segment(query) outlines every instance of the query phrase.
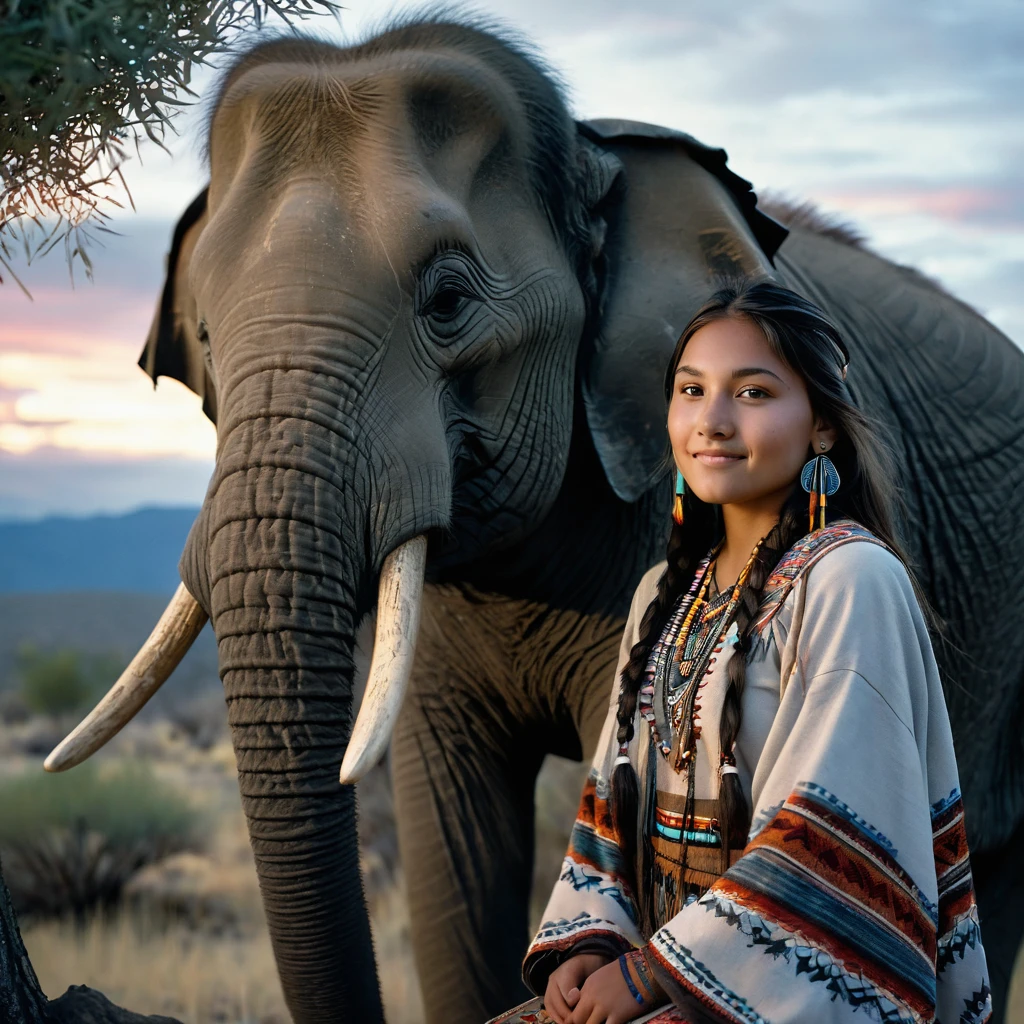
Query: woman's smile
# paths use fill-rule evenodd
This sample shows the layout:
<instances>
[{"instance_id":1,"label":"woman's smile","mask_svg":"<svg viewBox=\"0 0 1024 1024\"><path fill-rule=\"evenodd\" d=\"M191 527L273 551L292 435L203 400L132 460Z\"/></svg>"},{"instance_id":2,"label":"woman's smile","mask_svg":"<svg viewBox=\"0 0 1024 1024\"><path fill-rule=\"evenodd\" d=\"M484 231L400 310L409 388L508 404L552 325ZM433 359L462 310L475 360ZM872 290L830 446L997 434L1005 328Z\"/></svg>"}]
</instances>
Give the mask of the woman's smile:
<instances>
[{"instance_id":1,"label":"woman's smile","mask_svg":"<svg viewBox=\"0 0 1024 1024\"><path fill-rule=\"evenodd\" d=\"M745 459L745 455L729 453L713 450L703 450L692 453L693 457L706 465L710 467L723 467L733 465Z\"/></svg>"}]
</instances>

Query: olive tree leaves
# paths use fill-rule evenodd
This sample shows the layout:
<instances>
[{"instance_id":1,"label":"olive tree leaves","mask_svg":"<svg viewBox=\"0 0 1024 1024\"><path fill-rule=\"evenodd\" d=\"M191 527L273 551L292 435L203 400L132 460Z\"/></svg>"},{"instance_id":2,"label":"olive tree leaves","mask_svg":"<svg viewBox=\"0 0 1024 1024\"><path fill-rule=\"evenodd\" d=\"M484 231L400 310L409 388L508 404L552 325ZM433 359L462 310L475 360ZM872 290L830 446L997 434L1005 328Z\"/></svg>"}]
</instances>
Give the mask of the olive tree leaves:
<instances>
[{"instance_id":1,"label":"olive tree leaves","mask_svg":"<svg viewBox=\"0 0 1024 1024\"><path fill-rule=\"evenodd\" d=\"M129 147L147 138L162 146L176 108L186 103L193 66L203 64L244 30L259 28L271 13L288 24L311 15L340 12L336 0L0 0L0 283L4 271L17 282L11 263L16 248L22 250L27 262L63 244L70 270L77 258L90 276L89 230L107 231L108 204L121 205L109 195L109 185L125 184L120 172Z\"/></svg>"}]
</instances>

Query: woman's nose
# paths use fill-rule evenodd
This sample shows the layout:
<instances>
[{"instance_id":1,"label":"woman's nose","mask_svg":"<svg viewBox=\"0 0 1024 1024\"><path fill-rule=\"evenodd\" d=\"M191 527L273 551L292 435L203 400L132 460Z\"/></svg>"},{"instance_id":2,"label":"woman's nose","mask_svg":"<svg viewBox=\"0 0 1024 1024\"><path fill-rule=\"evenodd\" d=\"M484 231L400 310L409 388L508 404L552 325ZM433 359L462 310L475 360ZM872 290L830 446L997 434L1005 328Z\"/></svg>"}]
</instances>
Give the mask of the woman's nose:
<instances>
[{"instance_id":1,"label":"woman's nose","mask_svg":"<svg viewBox=\"0 0 1024 1024\"><path fill-rule=\"evenodd\" d=\"M708 437L723 438L731 436L734 432L734 425L725 402L713 399L706 402L698 428L702 435Z\"/></svg>"}]
</instances>

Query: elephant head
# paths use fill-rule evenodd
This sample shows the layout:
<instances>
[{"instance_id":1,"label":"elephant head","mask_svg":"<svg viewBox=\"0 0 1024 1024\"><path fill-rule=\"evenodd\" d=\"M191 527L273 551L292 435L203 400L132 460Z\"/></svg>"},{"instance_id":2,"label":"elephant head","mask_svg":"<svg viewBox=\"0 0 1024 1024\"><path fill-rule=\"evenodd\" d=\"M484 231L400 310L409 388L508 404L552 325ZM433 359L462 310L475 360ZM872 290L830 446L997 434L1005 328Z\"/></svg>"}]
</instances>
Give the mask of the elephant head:
<instances>
[{"instance_id":1,"label":"elephant head","mask_svg":"<svg viewBox=\"0 0 1024 1024\"><path fill-rule=\"evenodd\" d=\"M217 465L179 567L185 585L149 644L104 702L47 762L55 771L78 762L127 721L209 616L215 630L243 800L273 943L289 1006L297 1021L379 1020L381 1011L358 865L354 789L338 779L353 780L384 748L413 637L425 548L431 571L455 571L538 531L560 493L580 401L616 500L633 501L663 477L664 423L659 384L667 352L718 270L771 273L768 257L785 233L757 211L749 185L726 170L724 155L678 133L607 122L576 125L550 77L526 51L471 26L415 21L348 48L294 38L262 45L240 58L222 82L209 129L209 188L185 214L176 232L164 294L141 362L150 375L172 375L200 394L217 425ZM353 742L353 645L356 628L377 602L380 592L376 681L368 689Z\"/></svg>"}]
</instances>

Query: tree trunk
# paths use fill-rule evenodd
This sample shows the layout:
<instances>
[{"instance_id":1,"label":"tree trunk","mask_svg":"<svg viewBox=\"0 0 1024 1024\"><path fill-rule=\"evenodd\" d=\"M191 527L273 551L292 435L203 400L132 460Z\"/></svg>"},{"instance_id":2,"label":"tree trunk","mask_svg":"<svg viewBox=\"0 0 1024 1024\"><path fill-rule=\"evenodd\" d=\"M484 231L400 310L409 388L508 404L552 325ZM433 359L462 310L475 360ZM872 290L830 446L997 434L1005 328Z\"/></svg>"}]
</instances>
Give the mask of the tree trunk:
<instances>
[{"instance_id":1,"label":"tree trunk","mask_svg":"<svg viewBox=\"0 0 1024 1024\"><path fill-rule=\"evenodd\" d=\"M16 1024L50 1024L51 1020L47 1012L47 1000L42 992L22 941L9 891L3 879L2 870L0 865L0 1019Z\"/></svg>"},{"instance_id":2,"label":"tree trunk","mask_svg":"<svg viewBox=\"0 0 1024 1024\"><path fill-rule=\"evenodd\" d=\"M0 1020L7 1024L181 1024L172 1018L138 1015L115 1006L101 994L84 986L73 986L61 997L50 1004L42 992L22 941L9 891L4 881L0 865Z\"/></svg>"}]
</instances>

